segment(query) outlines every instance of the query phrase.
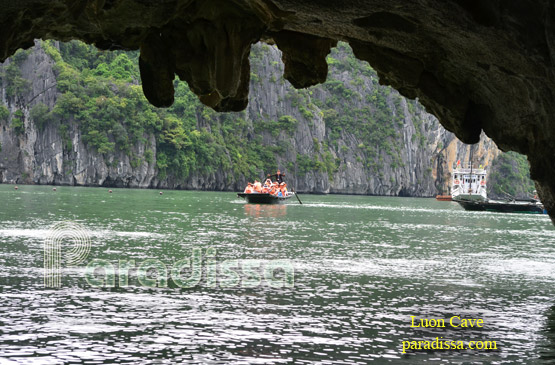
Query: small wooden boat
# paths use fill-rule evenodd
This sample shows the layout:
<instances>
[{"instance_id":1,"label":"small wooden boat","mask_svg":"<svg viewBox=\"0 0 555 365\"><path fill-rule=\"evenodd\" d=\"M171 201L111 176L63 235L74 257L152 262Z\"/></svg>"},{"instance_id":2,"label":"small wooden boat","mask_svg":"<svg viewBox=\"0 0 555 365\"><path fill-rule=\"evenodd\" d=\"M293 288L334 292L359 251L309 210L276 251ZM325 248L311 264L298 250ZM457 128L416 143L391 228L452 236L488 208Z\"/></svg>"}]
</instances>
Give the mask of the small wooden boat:
<instances>
[{"instance_id":1,"label":"small wooden boat","mask_svg":"<svg viewBox=\"0 0 555 365\"><path fill-rule=\"evenodd\" d=\"M436 198L436 200L441 201L452 201L452 196L450 195L437 195Z\"/></svg>"},{"instance_id":2,"label":"small wooden boat","mask_svg":"<svg viewBox=\"0 0 555 365\"><path fill-rule=\"evenodd\" d=\"M274 195L267 193L259 193L253 192L255 193L237 193L238 196L245 199L248 203L259 204L277 204L284 203L289 199L295 194L292 192L287 192L285 196Z\"/></svg>"}]
</instances>

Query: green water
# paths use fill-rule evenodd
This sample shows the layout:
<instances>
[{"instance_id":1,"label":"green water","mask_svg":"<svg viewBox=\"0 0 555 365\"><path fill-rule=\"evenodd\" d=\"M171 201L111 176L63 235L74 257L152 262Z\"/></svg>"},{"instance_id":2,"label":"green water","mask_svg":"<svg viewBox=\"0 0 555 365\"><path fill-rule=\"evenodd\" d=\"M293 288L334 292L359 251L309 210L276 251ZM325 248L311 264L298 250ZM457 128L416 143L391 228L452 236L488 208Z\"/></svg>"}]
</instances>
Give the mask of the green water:
<instances>
[{"instance_id":1,"label":"green water","mask_svg":"<svg viewBox=\"0 0 555 365\"><path fill-rule=\"evenodd\" d=\"M47 363L278 363L470 363L549 363L555 356L555 286L555 230L547 216L466 212L454 203L423 199L346 196L303 196L303 206L294 201L282 206L246 205L232 193L166 191L114 189L112 194L102 188L43 187L0 185L1 208L0 220L0 361ZM129 286L95 287L86 281L86 265L101 259L117 268L118 260L134 260L137 266L149 259L164 265L168 270L181 259L191 257L194 249L202 250L202 279L192 287L179 287L170 277L166 287L150 288L140 282L135 269L130 271ZM76 243L69 240L62 244L61 287L44 288L44 242L51 234L50 227L63 220L81 224L91 241L90 251L81 265L67 265L64 254ZM213 275L214 261L217 265L237 259L236 274L248 284L249 276L238 268L253 262L263 268L273 263L290 263L294 269L294 283L288 281L287 268L277 269L267 281L263 271L259 271L260 285L220 285L225 277ZM463 341L496 340L496 351L456 350L402 352L402 341L431 339L438 337ZM411 314L420 318L449 318L455 315L485 320L483 329L411 328ZM214 258L206 257L208 247L215 250ZM156 271L148 270L148 279L156 279ZM102 279L103 270L96 270L94 278Z\"/></svg>"}]
</instances>

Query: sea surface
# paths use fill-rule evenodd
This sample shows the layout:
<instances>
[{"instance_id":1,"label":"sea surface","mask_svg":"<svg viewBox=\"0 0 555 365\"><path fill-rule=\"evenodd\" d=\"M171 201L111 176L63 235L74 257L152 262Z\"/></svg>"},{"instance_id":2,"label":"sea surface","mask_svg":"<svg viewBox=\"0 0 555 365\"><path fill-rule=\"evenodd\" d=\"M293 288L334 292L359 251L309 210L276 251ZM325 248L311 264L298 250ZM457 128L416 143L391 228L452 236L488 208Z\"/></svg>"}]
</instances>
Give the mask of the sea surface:
<instances>
[{"instance_id":1,"label":"sea surface","mask_svg":"<svg viewBox=\"0 0 555 365\"><path fill-rule=\"evenodd\" d=\"M331 195L301 195L302 205L292 198L287 205L266 206L248 205L231 193L140 190L68 187L24 186L0 185L0 362L57 364L74 363L124 363L297 364L436 363L546 364L555 361L555 230L548 216L464 211L457 204L430 199ZM403 341L436 340L495 341L497 350L407 350L403 354ZM445 319L455 316L484 320L481 328L411 328L411 317Z\"/></svg>"}]
</instances>

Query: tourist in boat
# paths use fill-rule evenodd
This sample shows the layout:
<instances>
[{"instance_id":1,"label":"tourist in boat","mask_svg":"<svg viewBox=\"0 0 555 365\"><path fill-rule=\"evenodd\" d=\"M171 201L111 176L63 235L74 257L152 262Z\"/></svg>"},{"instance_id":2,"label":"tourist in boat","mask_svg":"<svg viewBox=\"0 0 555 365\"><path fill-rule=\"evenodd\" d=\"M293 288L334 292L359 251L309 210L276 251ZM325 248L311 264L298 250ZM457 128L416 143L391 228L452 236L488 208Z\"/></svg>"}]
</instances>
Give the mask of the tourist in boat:
<instances>
[{"instance_id":1,"label":"tourist in boat","mask_svg":"<svg viewBox=\"0 0 555 365\"><path fill-rule=\"evenodd\" d=\"M253 185L253 188L254 192L261 193L262 187L261 182L260 182L256 180L255 181Z\"/></svg>"},{"instance_id":2,"label":"tourist in boat","mask_svg":"<svg viewBox=\"0 0 555 365\"><path fill-rule=\"evenodd\" d=\"M284 182L283 182L279 184L279 191L278 196L286 196L287 192L287 184Z\"/></svg>"},{"instance_id":3,"label":"tourist in boat","mask_svg":"<svg viewBox=\"0 0 555 365\"><path fill-rule=\"evenodd\" d=\"M264 194L268 194L271 187L271 180L269 179L267 179L262 187L261 193Z\"/></svg>"}]
</instances>

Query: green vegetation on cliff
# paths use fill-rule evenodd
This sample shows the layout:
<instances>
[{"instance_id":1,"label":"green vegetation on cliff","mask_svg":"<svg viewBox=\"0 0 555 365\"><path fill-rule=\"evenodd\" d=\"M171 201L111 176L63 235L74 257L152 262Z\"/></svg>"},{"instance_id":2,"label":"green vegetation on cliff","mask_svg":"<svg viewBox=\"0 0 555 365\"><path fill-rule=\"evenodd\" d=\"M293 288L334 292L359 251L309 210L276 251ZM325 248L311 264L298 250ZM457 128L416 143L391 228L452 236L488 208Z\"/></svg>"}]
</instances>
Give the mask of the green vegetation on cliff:
<instances>
[{"instance_id":1,"label":"green vegetation on cliff","mask_svg":"<svg viewBox=\"0 0 555 365\"><path fill-rule=\"evenodd\" d=\"M9 116L9 112L8 108L3 105L0 105L0 122L5 122L7 121Z\"/></svg>"},{"instance_id":2,"label":"green vegetation on cliff","mask_svg":"<svg viewBox=\"0 0 555 365\"><path fill-rule=\"evenodd\" d=\"M534 195L535 186L530 177L530 168L526 156L513 152L503 153L494 159L489 173L488 184L488 194L493 198L506 198L510 197L521 198L529 198Z\"/></svg>"},{"instance_id":3,"label":"green vegetation on cliff","mask_svg":"<svg viewBox=\"0 0 555 365\"><path fill-rule=\"evenodd\" d=\"M22 77L20 67L27 57L29 53L29 50L22 50L20 49L11 57L10 62L5 68L3 73L0 74L0 86L4 86L6 91L6 96L8 100L13 100L16 96L19 97L28 92L30 86L28 80Z\"/></svg>"},{"instance_id":4,"label":"green vegetation on cliff","mask_svg":"<svg viewBox=\"0 0 555 365\"><path fill-rule=\"evenodd\" d=\"M57 120L62 127L76 120L82 133L83 140L102 154L110 154L117 149L128 153L131 161L153 163L152 150L144 156L134 156L131 146L139 142L145 142L147 136L153 134L156 138L156 163L161 179L169 173L183 179L193 172L210 173L220 168L250 177L257 176L257 169L266 168L264 158L259 152L256 143L246 141L239 132L246 126L238 113L235 118L215 118L215 113L202 106L196 97L183 82L175 82L175 104L169 109L158 109L149 104L142 93L139 78L136 52L101 52L92 47L75 41L60 45L59 50L50 42L42 42L42 47L55 60L59 90L62 94L51 112L43 107L33 108L32 118L39 126L50 120ZM199 127L199 118L210 122L210 130L206 127Z\"/></svg>"}]
</instances>

